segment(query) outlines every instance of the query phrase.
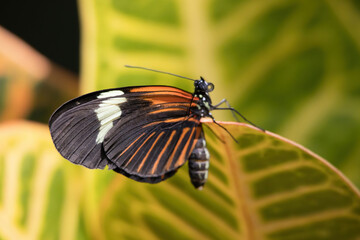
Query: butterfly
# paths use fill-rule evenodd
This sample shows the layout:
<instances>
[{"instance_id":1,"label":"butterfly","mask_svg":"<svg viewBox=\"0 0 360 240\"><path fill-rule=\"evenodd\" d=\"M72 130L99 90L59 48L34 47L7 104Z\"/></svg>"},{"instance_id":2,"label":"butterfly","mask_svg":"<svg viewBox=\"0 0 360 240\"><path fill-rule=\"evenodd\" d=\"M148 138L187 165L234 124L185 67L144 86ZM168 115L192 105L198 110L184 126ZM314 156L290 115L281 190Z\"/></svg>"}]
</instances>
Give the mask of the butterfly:
<instances>
[{"instance_id":1,"label":"butterfly","mask_svg":"<svg viewBox=\"0 0 360 240\"><path fill-rule=\"evenodd\" d=\"M210 111L229 109L243 117L243 116L229 105L225 99L216 105L212 105L209 93L214 90L214 85L201 77L197 80L166 72L140 67L126 66L164 73L188 79L194 81L194 94L172 86L139 86L108 89L89 93L69 101L62 105L54 112L49 121L49 126L52 139L56 148L63 157L73 163L81 165L91 169L104 169L107 165L109 170L113 170L139 182L158 183L174 175L178 169L188 160L190 180L196 189L201 189L207 181L210 155L207 149L201 119L209 116L216 123ZM218 107L224 102L228 104L227 108Z\"/></svg>"}]
</instances>

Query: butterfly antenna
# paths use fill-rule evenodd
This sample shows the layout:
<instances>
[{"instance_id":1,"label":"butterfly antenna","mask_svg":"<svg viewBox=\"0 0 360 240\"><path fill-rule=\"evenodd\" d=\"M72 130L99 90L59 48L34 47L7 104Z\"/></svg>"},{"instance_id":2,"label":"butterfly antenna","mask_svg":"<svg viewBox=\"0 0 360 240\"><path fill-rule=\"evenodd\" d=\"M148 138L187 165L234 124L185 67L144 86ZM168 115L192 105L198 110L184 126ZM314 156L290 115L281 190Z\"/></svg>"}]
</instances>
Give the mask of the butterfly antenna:
<instances>
[{"instance_id":1,"label":"butterfly antenna","mask_svg":"<svg viewBox=\"0 0 360 240\"><path fill-rule=\"evenodd\" d=\"M137 66L125 65L123 66L130 68L135 68L145 70L161 73L170 75L175 76L181 78L188 79L186 80L197 81L194 79L190 78L175 74L171 73L158 70L148 68L144 67Z\"/></svg>"}]
</instances>

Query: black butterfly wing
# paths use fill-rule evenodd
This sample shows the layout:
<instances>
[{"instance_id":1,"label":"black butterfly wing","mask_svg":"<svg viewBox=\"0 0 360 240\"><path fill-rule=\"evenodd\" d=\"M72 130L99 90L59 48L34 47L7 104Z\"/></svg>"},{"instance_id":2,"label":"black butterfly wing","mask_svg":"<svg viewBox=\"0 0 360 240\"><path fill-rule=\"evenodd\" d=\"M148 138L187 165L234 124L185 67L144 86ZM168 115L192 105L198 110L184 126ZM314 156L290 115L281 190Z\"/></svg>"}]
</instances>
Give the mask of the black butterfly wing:
<instances>
[{"instance_id":1,"label":"black butterfly wing","mask_svg":"<svg viewBox=\"0 0 360 240\"><path fill-rule=\"evenodd\" d=\"M156 86L148 87L135 87L105 90L88 94L70 101L59 108L52 116L49 124L52 137L56 147L65 158L76 164L80 164L90 168L104 168L107 164L116 171L139 181L155 182L160 181L173 174L177 168L184 164L193 147L193 140L201 131L199 119L194 116L189 117L189 108L192 101L194 107L196 99L189 93L173 87Z\"/></svg>"},{"instance_id":2,"label":"black butterfly wing","mask_svg":"<svg viewBox=\"0 0 360 240\"><path fill-rule=\"evenodd\" d=\"M161 117L156 114L146 121L136 122L120 122L127 119L121 119L107 136L104 142L104 151L112 163L116 171L125 175L138 181L153 182L157 182L165 179L170 176L180 167L185 163L193 148L194 139L200 134L201 130L199 119L193 118L189 118L183 113L184 116L180 117L173 115L169 112L168 120L152 121L156 118L161 119Z\"/></svg>"},{"instance_id":3,"label":"black butterfly wing","mask_svg":"<svg viewBox=\"0 0 360 240\"><path fill-rule=\"evenodd\" d=\"M98 97L101 93L101 91L84 95L67 102L57 109L51 117L49 123L50 132L55 146L61 155L73 163L82 165L88 168L98 168L102 169L107 165L108 161L106 157L102 152L102 144L96 141L101 125L95 111L99 106L102 100Z\"/></svg>"}]
</instances>

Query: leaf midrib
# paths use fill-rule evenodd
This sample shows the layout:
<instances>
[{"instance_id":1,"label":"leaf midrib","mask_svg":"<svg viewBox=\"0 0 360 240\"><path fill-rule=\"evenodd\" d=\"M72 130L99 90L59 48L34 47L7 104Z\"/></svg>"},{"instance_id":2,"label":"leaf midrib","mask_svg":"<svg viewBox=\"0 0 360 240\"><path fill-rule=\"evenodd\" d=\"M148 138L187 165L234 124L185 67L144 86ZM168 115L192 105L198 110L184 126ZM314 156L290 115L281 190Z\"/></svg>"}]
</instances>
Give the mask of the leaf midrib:
<instances>
[{"instance_id":1,"label":"leaf midrib","mask_svg":"<svg viewBox=\"0 0 360 240\"><path fill-rule=\"evenodd\" d=\"M225 142L224 147L226 154L228 158L230 175L233 180L234 187L233 191L236 195L235 199L237 203L238 209L237 207L238 216L242 216L243 221L239 220L239 223L244 222L243 228L239 228L244 230L243 233L244 239L257 239L254 230L255 229L254 224L254 220L251 216L249 209L246 205L245 201L247 197L244 191L243 185L241 183L245 179L242 175L238 169L240 169L237 163L235 158L235 154L232 154L231 149L232 142ZM220 134L222 139L229 139Z\"/></svg>"}]
</instances>

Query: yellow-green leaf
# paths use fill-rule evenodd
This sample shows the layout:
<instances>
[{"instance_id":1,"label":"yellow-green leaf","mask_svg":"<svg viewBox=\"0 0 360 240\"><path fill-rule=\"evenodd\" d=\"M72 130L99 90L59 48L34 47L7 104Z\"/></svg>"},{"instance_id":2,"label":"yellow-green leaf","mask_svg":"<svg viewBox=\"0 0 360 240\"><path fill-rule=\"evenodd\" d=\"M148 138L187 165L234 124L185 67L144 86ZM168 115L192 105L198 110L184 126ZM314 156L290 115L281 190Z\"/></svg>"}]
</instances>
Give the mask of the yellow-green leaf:
<instances>
[{"instance_id":1,"label":"yellow-green leaf","mask_svg":"<svg viewBox=\"0 0 360 240\"><path fill-rule=\"evenodd\" d=\"M104 197L104 212L102 222L107 239L275 239L279 240L302 239L356 239L360 237L360 193L340 172L323 159L300 145L269 132L265 133L248 125L235 123L220 122L237 139L238 144L222 129L213 123L205 122L213 131L206 131L207 143L211 156L209 179L203 191L196 191L190 183L186 167L182 168L176 175L167 181L156 185L140 184L131 180L126 180L120 175L114 179Z\"/></svg>"},{"instance_id":2,"label":"yellow-green leaf","mask_svg":"<svg viewBox=\"0 0 360 240\"><path fill-rule=\"evenodd\" d=\"M97 210L92 210L92 204L97 201L94 196L102 191L105 178L112 177L111 173L107 172L107 176L102 175L102 171L88 171L82 167L73 165L61 157L53 145L47 125L22 121L13 121L0 124L0 134L1 138L0 153L0 239L7 239L87 239L98 234L96 224L97 215L93 217L93 212L99 214ZM101 178L98 184L94 184L95 174L97 179Z\"/></svg>"}]
</instances>

